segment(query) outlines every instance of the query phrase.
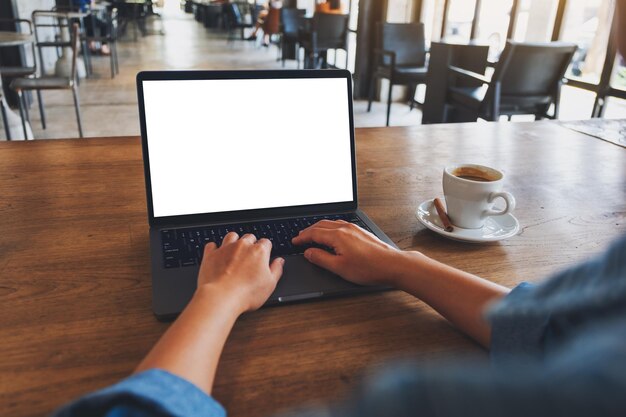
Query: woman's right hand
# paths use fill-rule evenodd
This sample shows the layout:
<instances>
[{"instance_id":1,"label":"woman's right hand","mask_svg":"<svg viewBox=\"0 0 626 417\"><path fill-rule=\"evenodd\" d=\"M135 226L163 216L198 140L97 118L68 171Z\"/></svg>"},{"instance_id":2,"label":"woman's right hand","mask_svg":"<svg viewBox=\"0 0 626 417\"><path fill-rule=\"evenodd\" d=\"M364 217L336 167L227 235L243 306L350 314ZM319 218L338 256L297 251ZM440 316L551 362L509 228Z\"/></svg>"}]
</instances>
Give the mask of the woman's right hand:
<instances>
[{"instance_id":1,"label":"woman's right hand","mask_svg":"<svg viewBox=\"0 0 626 417\"><path fill-rule=\"evenodd\" d=\"M255 310L261 307L271 295L282 275L284 262L283 258L276 258L270 262L271 242L267 239L257 239L253 234L246 234L240 238L236 232L230 232L224 238L222 244L219 248L213 241L205 246L203 258L198 277L198 293L202 292L204 288L217 289L222 293L222 298L231 299L237 306L237 313Z\"/></svg>"},{"instance_id":2,"label":"woman's right hand","mask_svg":"<svg viewBox=\"0 0 626 417\"><path fill-rule=\"evenodd\" d=\"M395 286L394 280L400 261L403 257L403 252L383 242L372 234L353 224L341 220L337 221L323 220L301 231L292 241L296 245L304 245L310 243L315 243L326 246L332 249L334 254L320 248L309 248L303 254L310 262L328 270L354 283L365 285L386 285Z\"/></svg>"}]
</instances>

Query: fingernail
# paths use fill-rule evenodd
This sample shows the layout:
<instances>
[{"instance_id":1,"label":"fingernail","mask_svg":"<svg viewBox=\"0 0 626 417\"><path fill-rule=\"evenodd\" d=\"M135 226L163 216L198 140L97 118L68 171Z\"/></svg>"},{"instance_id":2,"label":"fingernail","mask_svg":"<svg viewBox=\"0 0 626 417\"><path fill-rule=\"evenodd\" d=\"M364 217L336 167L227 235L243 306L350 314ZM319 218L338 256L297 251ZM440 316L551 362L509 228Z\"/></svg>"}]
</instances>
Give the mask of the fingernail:
<instances>
[{"instance_id":1,"label":"fingernail","mask_svg":"<svg viewBox=\"0 0 626 417\"><path fill-rule=\"evenodd\" d=\"M283 258L278 258L280 259L280 263L283 264L285 263L285 259Z\"/></svg>"},{"instance_id":2,"label":"fingernail","mask_svg":"<svg viewBox=\"0 0 626 417\"><path fill-rule=\"evenodd\" d=\"M309 250L305 250L304 253L305 258L308 259L309 259L310 255L310 251Z\"/></svg>"}]
</instances>

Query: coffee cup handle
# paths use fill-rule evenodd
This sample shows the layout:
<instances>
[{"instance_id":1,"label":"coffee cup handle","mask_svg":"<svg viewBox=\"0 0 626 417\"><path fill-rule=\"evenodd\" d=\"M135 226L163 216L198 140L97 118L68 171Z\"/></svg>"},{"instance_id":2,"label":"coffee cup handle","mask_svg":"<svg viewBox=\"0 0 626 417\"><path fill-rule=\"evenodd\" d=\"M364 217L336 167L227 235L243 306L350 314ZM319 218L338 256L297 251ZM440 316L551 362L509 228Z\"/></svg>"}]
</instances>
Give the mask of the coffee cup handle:
<instances>
[{"instance_id":1,"label":"coffee cup handle","mask_svg":"<svg viewBox=\"0 0 626 417\"><path fill-rule=\"evenodd\" d=\"M490 210L485 210L483 214L483 218L491 216L499 216L507 214L511 212L515 209L516 201L512 194L507 192L495 192L490 194L488 201L491 203L497 198L502 198L506 201L506 206L504 210L500 211L489 209Z\"/></svg>"}]
</instances>

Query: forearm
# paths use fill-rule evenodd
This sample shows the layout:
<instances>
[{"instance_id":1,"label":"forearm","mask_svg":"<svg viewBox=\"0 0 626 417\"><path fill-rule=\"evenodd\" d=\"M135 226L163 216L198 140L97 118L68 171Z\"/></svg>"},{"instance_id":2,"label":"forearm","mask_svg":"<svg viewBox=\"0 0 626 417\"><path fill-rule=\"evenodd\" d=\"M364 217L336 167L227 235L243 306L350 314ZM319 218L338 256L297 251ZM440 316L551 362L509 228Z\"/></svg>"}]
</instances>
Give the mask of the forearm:
<instances>
[{"instance_id":1,"label":"forearm","mask_svg":"<svg viewBox=\"0 0 626 417\"><path fill-rule=\"evenodd\" d=\"M491 332L489 323L485 320L484 313L486 307L491 303L503 297L508 293L509 289L484 279L433 260L418 252L401 252L398 257L393 279L394 286L415 296L428 304L459 329L485 347L489 347Z\"/></svg>"},{"instance_id":2,"label":"forearm","mask_svg":"<svg viewBox=\"0 0 626 417\"><path fill-rule=\"evenodd\" d=\"M226 340L239 314L239 309L232 297L225 296L209 285L197 291L190 303L178 318L161 338L137 368L135 372L140 372L148 369L159 368L179 376L191 382L209 394L211 393L216 370L221 353Z\"/></svg>"}]
</instances>

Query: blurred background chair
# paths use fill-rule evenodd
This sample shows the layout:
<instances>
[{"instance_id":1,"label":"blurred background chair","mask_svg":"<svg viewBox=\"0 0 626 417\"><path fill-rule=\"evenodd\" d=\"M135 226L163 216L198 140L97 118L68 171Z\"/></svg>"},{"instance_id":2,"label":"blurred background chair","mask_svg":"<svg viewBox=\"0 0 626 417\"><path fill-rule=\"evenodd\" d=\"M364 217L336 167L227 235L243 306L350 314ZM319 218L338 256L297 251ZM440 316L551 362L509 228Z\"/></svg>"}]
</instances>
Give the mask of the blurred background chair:
<instances>
[{"instance_id":1,"label":"blurred background chair","mask_svg":"<svg viewBox=\"0 0 626 417\"><path fill-rule=\"evenodd\" d=\"M300 29L299 38L299 45L305 50L305 68L328 68L327 51L333 49L342 49L347 51L347 36L349 15L339 14L316 13L310 21L307 29ZM347 52L346 54L346 68L347 66Z\"/></svg>"},{"instance_id":2,"label":"blurred background chair","mask_svg":"<svg viewBox=\"0 0 626 417\"><path fill-rule=\"evenodd\" d=\"M118 9L119 29L118 36L126 36L128 25L131 24L133 28L133 41L137 42L138 36L138 31L143 36L147 36L147 19L149 15L149 3L144 0L113 0L111 3L114 8Z\"/></svg>"},{"instance_id":3,"label":"blurred background chair","mask_svg":"<svg viewBox=\"0 0 626 417\"><path fill-rule=\"evenodd\" d=\"M297 63L298 70L300 66L298 52L298 31L300 24L299 22L304 18L306 11L305 9L288 8L284 7L281 10L281 28L280 51L280 59L284 68L286 59L295 59Z\"/></svg>"},{"instance_id":4,"label":"blurred background chair","mask_svg":"<svg viewBox=\"0 0 626 417\"><path fill-rule=\"evenodd\" d=\"M228 41L232 40L232 33L237 30L240 30L240 36L242 40L245 39L244 29L249 28L253 28L255 20L253 12L247 3L238 3L234 2L224 4L226 28L228 32ZM251 18L246 18L249 14Z\"/></svg>"},{"instance_id":5,"label":"blurred background chair","mask_svg":"<svg viewBox=\"0 0 626 417\"><path fill-rule=\"evenodd\" d=\"M69 44L69 38L68 34L70 30L72 11L68 9L60 10L34 10L31 15L33 28L39 60L39 71L41 76L46 73L46 69L43 64L43 49L48 48L56 49L57 57L64 57L64 50ZM91 63L87 41L80 30L84 27L84 22L81 18L81 26L79 26L79 41L83 43L82 47L85 59L85 67L81 71L86 71L87 75L91 73ZM55 72L58 68L59 67L55 67Z\"/></svg>"},{"instance_id":6,"label":"blurred background chair","mask_svg":"<svg viewBox=\"0 0 626 417\"><path fill-rule=\"evenodd\" d=\"M443 123L447 121L461 121L468 117L463 111L446 105L446 100L448 89L454 87L476 88L482 85L480 81L469 79L449 76L448 67L453 66L481 74L485 72L488 66L489 45L483 44L458 44L432 41L430 46L428 60L428 69L426 79L426 89L422 111L421 124Z\"/></svg>"},{"instance_id":7,"label":"blurred background chair","mask_svg":"<svg viewBox=\"0 0 626 417\"><path fill-rule=\"evenodd\" d=\"M509 41L495 67L492 78L476 73L449 65L448 73L452 76L480 82L480 87L452 87L448 88L446 105L460 109L470 114L474 122L480 117L490 121L497 121L501 115L507 115L510 121L511 115L526 114L533 114L537 120L544 118L557 119L559 112L559 98L564 74L577 48L575 44L555 42L551 43L519 43ZM552 114L548 114L550 106L554 106Z\"/></svg>"},{"instance_id":8,"label":"blurred background chair","mask_svg":"<svg viewBox=\"0 0 626 417\"><path fill-rule=\"evenodd\" d=\"M71 73L69 77L47 77L43 76L34 78L19 78L12 81L9 87L18 93L20 114L25 137L27 137L26 121L29 121L28 108L24 95L24 91L30 91L34 90L39 93L42 90L71 90L72 92L79 134L82 139L83 134L80 111L77 87L77 56L79 52L80 34L78 24L74 23L71 32L71 48L72 52L71 65ZM42 125L45 129L44 119L45 121L44 107L40 106Z\"/></svg>"},{"instance_id":9,"label":"blurred background chair","mask_svg":"<svg viewBox=\"0 0 626 417\"><path fill-rule=\"evenodd\" d=\"M117 49L118 27L118 8L113 8L109 10L105 9L99 11L99 14L104 22L104 30L99 29L97 24L93 23L93 30L92 34L86 37L88 43L95 42L93 43L108 44L110 51L109 55L110 63L111 78L114 78L116 74L119 74L119 69Z\"/></svg>"},{"instance_id":10,"label":"blurred background chair","mask_svg":"<svg viewBox=\"0 0 626 417\"><path fill-rule=\"evenodd\" d=\"M427 68L426 55L426 48L423 23L409 23L405 24L385 23L378 23L377 30L378 48L375 48L371 82L369 90L368 111L371 111L371 106L376 88L376 83L380 78L389 79L389 85L387 101L386 126L389 126L392 94L393 85L405 85L409 87L409 94L412 109L415 92L417 85L426 83Z\"/></svg>"},{"instance_id":11,"label":"blurred background chair","mask_svg":"<svg viewBox=\"0 0 626 417\"><path fill-rule=\"evenodd\" d=\"M88 23L94 22L93 12L90 5L85 9L83 11L79 5L70 3L69 5L57 5L52 8L51 12L67 13L69 18L65 20L64 22L62 18L57 18L58 22L60 23L61 27L66 26L69 28L73 23L79 23L79 34L82 47L80 51L85 62L85 67L87 76L93 75L93 70L91 50L88 45L87 37L88 33L87 29ZM73 13L81 14L81 17L76 17L70 18L69 17Z\"/></svg>"}]
</instances>

